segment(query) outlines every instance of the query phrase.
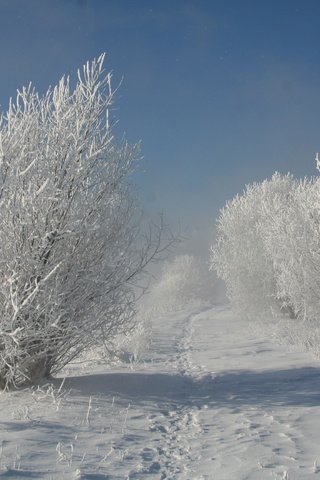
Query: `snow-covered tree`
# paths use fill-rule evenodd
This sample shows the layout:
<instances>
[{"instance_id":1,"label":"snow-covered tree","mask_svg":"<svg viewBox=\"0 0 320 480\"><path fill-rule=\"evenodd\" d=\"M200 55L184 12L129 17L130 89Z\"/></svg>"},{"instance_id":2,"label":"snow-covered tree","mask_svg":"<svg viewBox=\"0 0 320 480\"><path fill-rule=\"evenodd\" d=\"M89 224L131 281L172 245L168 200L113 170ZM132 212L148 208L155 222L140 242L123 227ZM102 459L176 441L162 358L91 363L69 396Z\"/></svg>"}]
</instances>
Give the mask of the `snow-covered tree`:
<instances>
[{"instance_id":1,"label":"snow-covered tree","mask_svg":"<svg viewBox=\"0 0 320 480\"><path fill-rule=\"evenodd\" d=\"M278 285L279 297L283 291L283 296L289 298L295 317L303 321L307 320L318 321L320 306L320 215L320 179L311 178L300 181L290 202L282 210L280 222L269 222L270 226L268 238L268 247L278 265ZM277 238L276 243L271 237ZM270 248L273 243L272 251Z\"/></svg>"},{"instance_id":2,"label":"snow-covered tree","mask_svg":"<svg viewBox=\"0 0 320 480\"><path fill-rule=\"evenodd\" d=\"M104 54L78 71L78 79L74 88L70 87L69 78L63 77L58 84L40 96L31 85L18 92L16 102L11 101L7 112L1 116L0 127L0 386L19 384L53 374L75 357L95 344L105 344L116 335L130 332L134 327L134 286L147 264L162 251L161 226L151 229L147 235L142 235L139 210L132 194L128 178L136 166L139 155L139 146L116 142L109 121L109 113L114 97L110 74L106 74L103 67Z\"/></svg>"},{"instance_id":3,"label":"snow-covered tree","mask_svg":"<svg viewBox=\"0 0 320 480\"><path fill-rule=\"evenodd\" d=\"M285 244L278 245L278 237L273 234L274 225L282 225L283 213L290 204L295 185L294 179L290 175L284 176L276 173L272 178L261 183L247 186L242 196L237 196L222 209L217 224L217 241L211 249L211 266L226 283L229 298L237 307L243 315L254 316L286 309L291 311L291 305L285 293L279 291L278 279L280 259L275 256L275 248L285 248Z\"/></svg>"},{"instance_id":4,"label":"snow-covered tree","mask_svg":"<svg viewBox=\"0 0 320 480\"><path fill-rule=\"evenodd\" d=\"M304 247L298 244L301 238L305 243L306 201L305 195L309 189L311 183L307 180L297 181L290 175L282 176L278 175L273 177L267 206L261 214L260 224L265 248L273 265L276 282L276 291L275 296L282 312L288 313L291 318L296 318L301 310L297 302L298 298L303 291L303 281L305 265L301 263Z\"/></svg>"},{"instance_id":5,"label":"snow-covered tree","mask_svg":"<svg viewBox=\"0 0 320 480\"><path fill-rule=\"evenodd\" d=\"M261 319L263 313L276 315L279 321L276 327L277 335L285 334L293 341L312 349L318 355L320 350L320 327L319 323L320 297L320 177L314 177L296 180L290 175L275 174L272 178L261 183L248 186L243 195L229 202L221 212L218 221L218 232L216 244L212 248L211 265L226 283L230 300L239 310L242 315ZM317 155L317 169L319 160Z\"/></svg>"}]
</instances>

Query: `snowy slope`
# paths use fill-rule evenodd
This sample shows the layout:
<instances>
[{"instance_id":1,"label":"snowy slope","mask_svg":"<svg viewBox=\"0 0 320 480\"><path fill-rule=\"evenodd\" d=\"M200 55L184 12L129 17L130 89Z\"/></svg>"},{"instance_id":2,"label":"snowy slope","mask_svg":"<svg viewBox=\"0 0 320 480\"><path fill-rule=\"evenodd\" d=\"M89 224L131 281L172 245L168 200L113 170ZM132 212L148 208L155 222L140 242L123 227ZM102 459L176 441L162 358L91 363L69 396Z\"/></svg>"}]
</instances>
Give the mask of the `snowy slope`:
<instances>
[{"instance_id":1,"label":"snowy slope","mask_svg":"<svg viewBox=\"0 0 320 480\"><path fill-rule=\"evenodd\" d=\"M212 479L216 480L267 479L320 479L320 370L318 362L308 354L295 351L288 352L284 348L254 334L245 322L240 321L226 306L168 315L154 319L154 342L140 365L132 369L127 366L107 370L99 365L92 371L85 371L80 365L65 372L66 378L55 379L54 385L43 385L37 389L6 393L0 396L0 478L77 479Z\"/></svg>"}]
</instances>

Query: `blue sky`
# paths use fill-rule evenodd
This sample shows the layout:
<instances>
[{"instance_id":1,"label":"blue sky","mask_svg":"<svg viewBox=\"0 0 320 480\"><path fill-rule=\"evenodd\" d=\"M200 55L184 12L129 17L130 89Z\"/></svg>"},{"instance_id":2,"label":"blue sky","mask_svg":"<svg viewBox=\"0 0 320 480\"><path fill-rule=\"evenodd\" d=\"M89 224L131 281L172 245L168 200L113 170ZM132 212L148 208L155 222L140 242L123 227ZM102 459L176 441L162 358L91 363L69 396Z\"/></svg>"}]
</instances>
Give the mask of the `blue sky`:
<instances>
[{"instance_id":1,"label":"blue sky","mask_svg":"<svg viewBox=\"0 0 320 480\"><path fill-rule=\"evenodd\" d=\"M172 222L180 220L183 227L198 230L213 225L218 209L248 183L266 178L276 170L285 173L289 171L298 176L316 174L313 161L316 151L320 149L319 121L320 103L320 2L313 0L44 0L0 0L0 103L3 110L7 108L8 98L15 95L16 89L32 81L38 90L44 91L65 73L73 75L83 63L104 51L108 54L106 68L113 71L116 84L124 76L116 103L119 133L125 132L127 139L132 142L142 140L143 168L135 178L145 207L150 212L163 211Z\"/></svg>"}]
</instances>

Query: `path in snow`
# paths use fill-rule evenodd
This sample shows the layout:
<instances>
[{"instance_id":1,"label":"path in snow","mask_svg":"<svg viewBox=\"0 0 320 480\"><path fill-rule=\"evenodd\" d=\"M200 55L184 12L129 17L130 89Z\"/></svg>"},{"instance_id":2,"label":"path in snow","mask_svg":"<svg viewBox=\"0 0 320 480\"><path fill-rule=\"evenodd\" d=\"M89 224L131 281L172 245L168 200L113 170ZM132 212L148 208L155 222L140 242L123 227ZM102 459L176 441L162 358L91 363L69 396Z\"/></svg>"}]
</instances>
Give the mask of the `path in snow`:
<instances>
[{"instance_id":1,"label":"path in snow","mask_svg":"<svg viewBox=\"0 0 320 480\"><path fill-rule=\"evenodd\" d=\"M100 366L94 372L78 370L77 375L67 377L60 390L61 379L55 380L55 388L49 385L31 390L0 395L0 478L75 479L102 479L209 480L320 479L320 374L320 364L309 355L296 351L289 352L284 348L254 334L245 322L239 321L227 307L216 307L205 311L173 314L160 317L154 321L154 341L142 364L131 370L124 366L106 371Z\"/></svg>"}]
</instances>

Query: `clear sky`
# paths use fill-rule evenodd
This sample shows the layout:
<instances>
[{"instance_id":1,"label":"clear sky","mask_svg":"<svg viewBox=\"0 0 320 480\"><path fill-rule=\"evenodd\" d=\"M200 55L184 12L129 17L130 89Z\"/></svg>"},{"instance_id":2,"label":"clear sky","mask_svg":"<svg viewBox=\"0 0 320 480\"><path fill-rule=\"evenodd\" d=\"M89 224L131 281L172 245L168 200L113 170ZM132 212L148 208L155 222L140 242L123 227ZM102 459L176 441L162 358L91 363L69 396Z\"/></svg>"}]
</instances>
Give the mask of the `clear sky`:
<instances>
[{"instance_id":1,"label":"clear sky","mask_svg":"<svg viewBox=\"0 0 320 480\"><path fill-rule=\"evenodd\" d=\"M164 211L172 221L180 219L182 226L197 230L213 224L219 208L248 183L269 177L276 170L285 173L289 171L298 176L316 174L313 161L316 151L320 149L319 121L320 101L320 2L316 0L0 0L0 107L6 110L9 96L15 96L16 89L32 81L38 90L44 91L65 73L73 75L83 63L104 51L108 54L106 68L113 71L116 84L124 76L117 100L118 132L124 132L131 143L142 140L143 170L136 178L144 205L148 211Z\"/></svg>"}]
</instances>

